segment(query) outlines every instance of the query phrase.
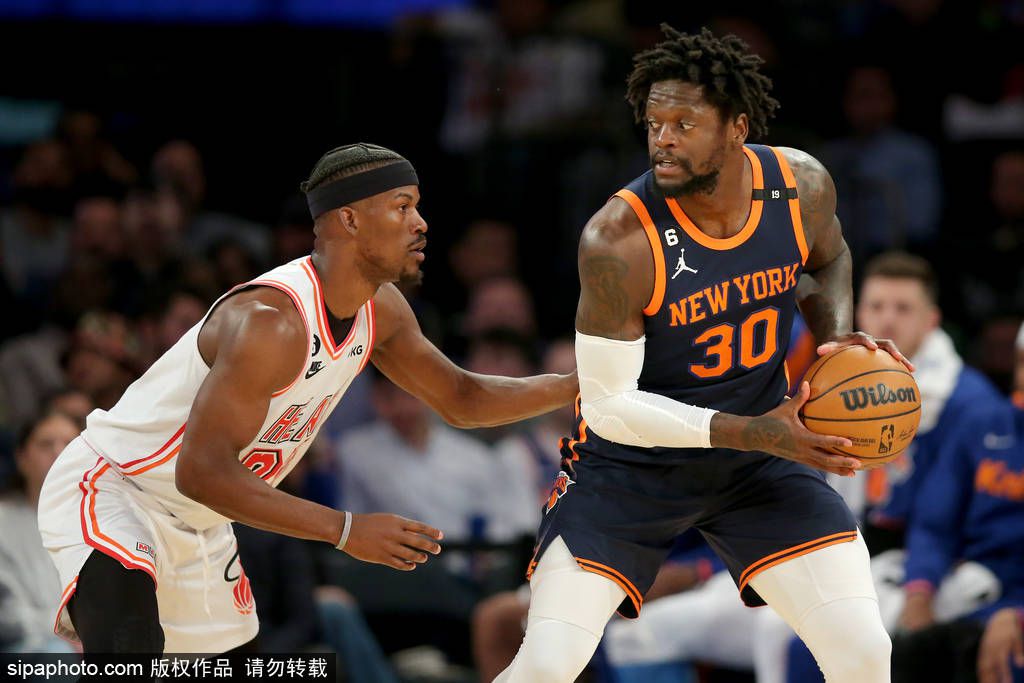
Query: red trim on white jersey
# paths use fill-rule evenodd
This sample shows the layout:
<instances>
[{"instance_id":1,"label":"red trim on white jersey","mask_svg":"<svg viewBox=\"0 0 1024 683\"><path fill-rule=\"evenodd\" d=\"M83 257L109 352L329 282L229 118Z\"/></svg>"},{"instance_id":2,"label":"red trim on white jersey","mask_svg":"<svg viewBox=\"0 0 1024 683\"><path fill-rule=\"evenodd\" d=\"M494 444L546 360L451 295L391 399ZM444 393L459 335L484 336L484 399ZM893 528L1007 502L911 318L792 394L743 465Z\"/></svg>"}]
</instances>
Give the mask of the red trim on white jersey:
<instances>
[{"instance_id":1,"label":"red trim on white jersey","mask_svg":"<svg viewBox=\"0 0 1024 683\"><path fill-rule=\"evenodd\" d=\"M110 468L110 464L105 462L102 457L98 457L95 464L85 472L79 486L83 494L80 506L80 518L83 537L87 544L99 551L117 560L128 569L139 569L149 574L156 585L157 581L155 564L148 559L139 557L134 555L114 540L100 531L95 512L95 505L97 492L96 482Z\"/></svg>"}]
</instances>

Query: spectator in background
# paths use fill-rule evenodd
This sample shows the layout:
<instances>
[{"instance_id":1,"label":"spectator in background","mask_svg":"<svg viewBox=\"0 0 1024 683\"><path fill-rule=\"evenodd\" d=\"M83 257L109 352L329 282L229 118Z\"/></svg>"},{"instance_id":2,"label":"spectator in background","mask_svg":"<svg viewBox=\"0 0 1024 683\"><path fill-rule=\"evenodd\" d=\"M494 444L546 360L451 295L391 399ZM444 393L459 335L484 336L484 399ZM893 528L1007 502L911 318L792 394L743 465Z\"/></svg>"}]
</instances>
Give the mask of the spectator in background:
<instances>
[{"instance_id":1,"label":"spectator in background","mask_svg":"<svg viewBox=\"0 0 1024 683\"><path fill-rule=\"evenodd\" d=\"M58 138L66 147L74 180L75 191L78 196L94 193L118 193L136 181L138 177L137 171L110 142L101 137L102 122L95 113L82 110L72 110L65 113L58 124Z\"/></svg>"},{"instance_id":2,"label":"spectator in background","mask_svg":"<svg viewBox=\"0 0 1024 683\"><path fill-rule=\"evenodd\" d=\"M848 78L843 100L844 112L851 131L851 136L827 144L822 152L822 161L833 175L838 191L838 214L853 255L854 264L864 263L867 257L889 248L929 249L936 238L941 212L941 182L935 150L923 139L895 127L897 100L890 73L886 69L875 66L860 66L852 70Z\"/></svg>"},{"instance_id":3,"label":"spectator in background","mask_svg":"<svg viewBox=\"0 0 1024 683\"><path fill-rule=\"evenodd\" d=\"M902 682L967 680L955 677L958 671L995 666L988 659L992 654L986 647L986 667L978 667L972 655L987 626L996 630L1007 613L995 617L1004 608L1018 608L1024 605L1024 412L1005 401L995 406L980 404L967 413L943 445L935 465L922 486L908 538L905 591L907 596L901 622L906 634L894 640L894 679ZM1019 646L1002 650L1003 668L1009 671L1009 656L1014 655L1020 677L1024 677L1022 653ZM1010 679L986 674L985 679L1002 683Z\"/></svg>"},{"instance_id":4,"label":"spectator in background","mask_svg":"<svg viewBox=\"0 0 1024 683\"><path fill-rule=\"evenodd\" d=\"M48 140L30 145L15 168L11 179L13 194L11 206L0 212L0 264L6 283L22 313L11 321L17 331L30 329L41 321L39 302L47 301L53 286L68 260L69 226L64 217L68 214L72 174L66 148L56 141Z\"/></svg>"},{"instance_id":5,"label":"spectator in background","mask_svg":"<svg viewBox=\"0 0 1024 683\"><path fill-rule=\"evenodd\" d=\"M285 263L308 255L313 251L314 241L313 223L306 200L301 194L290 196L283 205L280 218L273 229L272 245L273 263Z\"/></svg>"},{"instance_id":6,"label":"spectator in background","mask_svg":"<svg viewBox=\"0 0 1024 683\"><path fill-rule=\"evenodd\" d=\"M471 371L483 374L499 373L504 376L517 377L525 377L534 373L538 365L538 356L533 338L513 329L498 326L484 328L471 338L465 360L465 367ZM516 434L528 429L527 423L519 423L512 425L507 425L471 430L472 435L488 445L492 445L510 435ZM487 323L493 325L501 325L495 320ZM529 498L519 496L520 502Z\"/></svg>"},{"instance_id":7,"label":"spectator in background","mask_svg":"<svg viewBox=\"0 0 1024 683\"><path fill-rule=\"evenodd\" d=\"M63 363L67 385L84 393L100 408L106 410L112 407L142 370L140 342L134 329L124 317L110 312L93 312L84 316L79 323Z\"/></svg>"},{"instance_id":8,"label":"spectator in background","mask_svg":"<svg viewBox=\"0 0 1024 683\"><path fill-rule=\"evenodd\" d=\"M53 616L58 606L61 587L56 570L42 544L36 517L39 492L47 472L63 448L78 435L80 428L70 417L57 413L50 413L34 420L25 427L18 442L15 458L20 481L19 489L0 500L0 618L0 635L5 639L0 644L0 650L11 652L70 651L53 633Z\"/></svg>"},{"instance_id":9,"label":"spectator in background","mask_svg":"<svg viewBox=\"0 0 1024 683\"><path fill-rule=\"evenodd\" d=\"M462 327L463 334L470 338L487 330L499 328L510 330L530 339L536 334L537 328L533 302L529 291L521 281L513 277L495 277L482 282L471 292Z\"/></svg>"},{"instance_id":10,"label":"spectator in background","mask_svg":"<svg viewBox=\"0 0 1024 683\"><path fill-rule=\"evenodd\" d=\"M954 261L962 277L963 307L975 328L995 315L1005 311L1024 311L1024 192L1024 150L1006 151L997 156L992 164L989 194L990 208L990 226L976 225L965 226L969 232L962 235L964 249Z\"/></svg>"},{"instance_id":11,"label":"spectator in background","mask_svg":"<svg viewBox=\"0 0 1024 683\"><path fill-rule=\"evenodd\" d=\"M181 140L175 140L166 143L156 151L152 163L152 179L157 189L175 197L180 204L186 237L186 246L193 255L203 254L220 242L226 239L235 240L245 249L251 259L261 267L269 263L271 249L269 232L266 227L231 215L207 210L204 206L207 194L207 183L201 155L192 143Z\"/></svg>"},{"instance_id":12,"label":"spectator in background","mask_svg":"<svg viewBox=\"0 0 1024 683\"><path fill-rule=\"evenodd\" d=\"M474 517L489 521L498 513L493 504L494 496L507 484L494 476L493 460L485 447L475 440L440 422L425 404L398 387L381 375L375 373L371 400L379 419L371 424L351 430L341 440L337 448L341 480L341 504L353 512L371 512L387 509L406 517L425 520L443 531L447 541L468 541L474 533Z\"/></svg>"},{"instance_id":13,"label":"spectator in background","mask_svg":"<svg viewBox=\"0 0 1024 683\"><path fill-rule=\"evenodd\" d=\"M124 238L121 222L121 209L117 201L109 196L96 195L83 197L74 206L70 248L73 255L88 255L105 263L113 263L124 257Z\"/></svg>"},{"instance_id":14,"label":"spectator in background","mask_svg":"<svg viewBox=\"0 0 1024 683\"><path fill-rule=\"evenodd\" d=\"M518 239L514 227L507 222L487 219L472 222L449 252L449 261L458 282L466 291L473 290L489 279L501 277L515 277L518 270Z\"/></svg>"},{"instance_id":15,"label":"spectator in background","mask_svg":"<svg viewBox=\"0 0 1024 683\"><path fill-rule=\"evenodd\" d=\"M84 430L86 417L95 409L94 403L85 393L73 388L61 388L52 393L44 399L42 412L46 414L53 413L58 413L73 419L80 430Z\"/></svg>"},{"instance_id":16,"label":"spectator in background","mask_svg":"<svg viewBox=\"0 0 1024 683\"><path fill-rule=\"evenodd\" d=\"M162 296L157 297L149 314L141 319L138 328L142 349L142 365L147 367L178 341L183 335L203 318L209 306L209 302L188 288L181 287L172 289Z\"/></svg>"}]
</instances>

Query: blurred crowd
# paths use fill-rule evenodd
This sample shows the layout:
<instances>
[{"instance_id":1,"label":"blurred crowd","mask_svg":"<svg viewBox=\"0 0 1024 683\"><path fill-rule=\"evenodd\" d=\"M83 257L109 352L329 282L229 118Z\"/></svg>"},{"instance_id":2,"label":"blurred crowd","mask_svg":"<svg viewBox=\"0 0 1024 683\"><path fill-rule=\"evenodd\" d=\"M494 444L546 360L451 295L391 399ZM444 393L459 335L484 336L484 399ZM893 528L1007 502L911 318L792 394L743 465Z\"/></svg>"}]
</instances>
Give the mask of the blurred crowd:
<instances>
[{"instance_id":1,"label":"blurred crowd","mask_svg":"<svg viewBox=\"0 0 1024 683\"><path fill-rule=\"evenodd\" d=\"M756 7L719 2L713 11L654 1L495 0L403 19L384 35L332 35L333 60L298 61L300 84L323 63L322 108L302 130L261 123L259 140L241 139L252 127L212 132L198 118L253 117L249 102L204 86L204 111L183 128L139 79L145 105L125 96L122 58L100 51L87 90L120 95L93 101L34 86L1 93L0 135L0 302L9 313L0 331L0 562L0 646L31 651L62 647L50 630L60 587L35 531L35 502L46 470L92 410L112 407L127 386L196 323L224 290L312 250L312 221L296 186L320 152L360 138L395 148L419 170L431 242L422 286L404 290L428 338L472 371L515 376L572 370L577 238L590 213L650 163L623 96L630 54L659 40L658 23L738 34L763 58L783 107L766 143L804 148L823 161L837 183L841 224L855 258L858 328L895 339L916 364L924 402L922 431L913 451L885 468L860 475L844 491L878 557L879 589L906 662L942 642L974 661L1021 629L1016 610L1024 609L1024 453L995 448L990 465L971 462L966 424L993 424L976 433L1004 435L1010 395L1024 387L1024 115L1024 14L1018 1L781 0ZM388 510L444 529L447 552L410 575L356 563L338 552L237 526L241 556L255 593L266 652L326 646L339 652L352 681L489 680L515 655L525 611L523 572L573 415L572 407L514 427L458 433L371 368L355 381L286 487L315 501L359 512ZM683 538L636 622L614 622L590 674L604 681L750 681L820 680L782 625L741 606L730 581L699 539ZM807 362L807 344L798 327L791 347L795 368ZM184 60L169 81L205 80ZM324 35L311 30L311 51L325 50Z\"/></svg>"}]
</instances>

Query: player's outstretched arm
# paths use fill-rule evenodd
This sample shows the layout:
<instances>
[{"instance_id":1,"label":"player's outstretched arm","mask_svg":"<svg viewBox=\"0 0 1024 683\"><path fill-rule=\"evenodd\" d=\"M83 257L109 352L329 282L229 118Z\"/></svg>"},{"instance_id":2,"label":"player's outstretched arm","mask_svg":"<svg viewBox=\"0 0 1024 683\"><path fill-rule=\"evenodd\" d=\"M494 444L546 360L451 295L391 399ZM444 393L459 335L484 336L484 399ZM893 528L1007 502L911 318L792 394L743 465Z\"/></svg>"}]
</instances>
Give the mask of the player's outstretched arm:
<instances>
[{"instance_id":1,"label":"player's outstretched arm","mask_svg":"<svg viewBox=\"0 0 1024 683\"><path fill-rule=\"evenodd\" d=\"M376 367L400 387L427 403L449 424L462 428L486 427L511 423L545 413L570 403L574 400L578 387L575 374L563 375L548 374L524 378L513 378L478 374L467 371L454 364L423 335L415 316L401 292L394 285L388 284L381 287L374 299L376 308L378 336L372 358Z\"/></svg>"},{"instance_id":2,"label":"player's outstretched arm","mask_svg":"<svg viewBox=\"0 0 1024 683\"><path fill-rule=\"evenodd\" d=\"M818 344L820 356L842 346L857 344L873 349L883 348L912 371L913 367L890 339L875 339L866 333L853 331L852 259L836 214L837 196L833 180L822 164L809 154L792 148L779 147L792 169L797 182L801 218L809 252L797 291L801 312Z\"/></svg>"},{"instance_id":3,"label":"player's outstretched arm","mask_svg":"<svg viewBox=\"0 0 1024 683\"><path fill-rule=\"evenodd\" d=\"M193 402L176 467L176 487L186 496L234 520L258 528L299 538L318 540L337 545L343 533L345 513L291 495L267 485L239 461L239 453L261 429L273 392L290 384L304 367L307 341L300 317L286 294L265 288L236 294L218 307L204 326L199 339L200 352L211 367ZM344 551L359 559L408 570L427 560L427 553L439 553L440 532L422 523L387 514L353 515Z\"/></svg>"}]
</instances>

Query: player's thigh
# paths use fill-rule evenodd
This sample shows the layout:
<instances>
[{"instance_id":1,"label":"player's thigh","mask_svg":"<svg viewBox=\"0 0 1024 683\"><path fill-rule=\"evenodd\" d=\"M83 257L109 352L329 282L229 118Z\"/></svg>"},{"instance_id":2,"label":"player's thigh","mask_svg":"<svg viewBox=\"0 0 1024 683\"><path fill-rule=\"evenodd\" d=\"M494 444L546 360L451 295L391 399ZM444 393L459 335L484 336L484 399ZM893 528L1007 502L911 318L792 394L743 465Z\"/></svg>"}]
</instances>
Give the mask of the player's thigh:
<instances>
[{"instance_id":1,"label":"player's thigh","mask_svg":"<svg viewBox=\"0 0 1024 683\"><path fill-rule=\"evenodd\" d=\"M582 569L559 536L548 545L531 577L531 597L528 620L549 619L572 624L600 637L609 619L626 597L625 590L616 582L599 574Z\"/></svg>"},{"instance_id":2,"label":"player's thigh","mask_svg":"<svg viewBox=\"0 0 1024 683\"><path fill-rule=\"evenodd\" d=\"M163 653L164 637L160 622L154 580L144 571L126 568L120 561L94 549L80 570L76 589L67 606L69 615L86 653Z\"/></svg>"},{"instance_id":3,"label":"player's thigh","mask_svg":"<svg viewBox=\"0 0 1024 683\"><path fill-rule=\"evenodd\" d=\"M790 559L768 568L753 577L750 584L765 601L798 633L802 622L809 612L822 604L846 598L868 598L877 602L877 596L870 569L870 558L865 544L859 534L854 540L830 545Z\"/></svg>"}]
</instances>

